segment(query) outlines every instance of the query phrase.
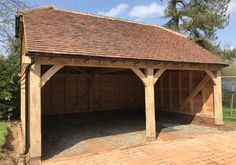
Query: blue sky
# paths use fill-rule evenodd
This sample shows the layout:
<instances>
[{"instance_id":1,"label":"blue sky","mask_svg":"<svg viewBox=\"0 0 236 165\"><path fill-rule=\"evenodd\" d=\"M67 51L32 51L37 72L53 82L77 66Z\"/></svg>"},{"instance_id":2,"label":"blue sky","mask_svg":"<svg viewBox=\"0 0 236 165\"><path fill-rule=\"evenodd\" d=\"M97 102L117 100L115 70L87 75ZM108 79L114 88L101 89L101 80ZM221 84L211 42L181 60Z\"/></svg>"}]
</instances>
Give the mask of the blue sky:
<instances>
[{"instance_id":1,"label":"blue sky","mask_svg":"<svg viewBox=\"0 0 236 165\"><path fill-rule=\"evenodd\" d=\"M158 24L163 25L166 21L163 17L163 11L166 5L165 0L162 2L159 0L134 0L130 1L126 0L114 0L110 1L106 0L28 0L28 3L32 6L36 7L41 6L52 4L60 8L68 9L70 10L79 11L96 14L104 15L121 18L149 23ZM236 47L236 0L231 0L229 7L228 12L231 16L230 18L229 25L222 30L218 30L218 40L222 47Z\"/></svg>"}]
</instances>

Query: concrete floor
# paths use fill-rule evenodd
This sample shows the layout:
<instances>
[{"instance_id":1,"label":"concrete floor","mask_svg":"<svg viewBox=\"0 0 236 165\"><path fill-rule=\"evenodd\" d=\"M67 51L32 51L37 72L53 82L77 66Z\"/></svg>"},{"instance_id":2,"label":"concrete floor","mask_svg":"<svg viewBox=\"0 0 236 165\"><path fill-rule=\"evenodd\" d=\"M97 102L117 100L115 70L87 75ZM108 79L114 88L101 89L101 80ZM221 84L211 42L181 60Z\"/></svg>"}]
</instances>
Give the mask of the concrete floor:
<instances>
[{"instance_id":1,"label":"concrete floor","mask_svg":"<svg viewBox=\"0 0 236 165\"><path fill-rule=\"evenodd\" d=\"M145 117L144 113L139 111L135 112L126 112L119 111L115 112L99 112L81 115L48 116L43 118L42 134L43 138L42 147L43 151L43 155L42 159L45 160L52 158L61 158L71 156L91 154L95 154L116 149L124 149L147 145L145 134ZM186 124L184 125L179 122L164 118L157 118L157 133L158 131L157 141L169 141L179 139L196 137L196 136L214 133L221 133L221 131L215 128L211 128L203 126L191 124Z\"/></svg>"}]
</instances>

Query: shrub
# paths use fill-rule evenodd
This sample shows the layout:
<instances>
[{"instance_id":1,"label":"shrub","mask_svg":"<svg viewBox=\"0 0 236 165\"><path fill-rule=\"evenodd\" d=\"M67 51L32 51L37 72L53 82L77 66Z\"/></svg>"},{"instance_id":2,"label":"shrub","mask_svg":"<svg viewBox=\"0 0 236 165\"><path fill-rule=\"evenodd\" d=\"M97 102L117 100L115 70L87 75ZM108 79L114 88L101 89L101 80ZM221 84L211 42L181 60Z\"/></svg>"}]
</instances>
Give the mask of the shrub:
<instances>
[{"instance_id":1,"label":"shrub","mask_svg":"<svg viewBox=\"0 0 236 165\"><path fill-rule=\"evenodd\" d=\"M18 74L20 70L20 62L18 54L19 52L19 44L15 41L16 42L12 42L12 44L9 50L9 56L6 56L0 55L0 106L0 120L9 120L18 119L19 117L19 112L20 106L19 102L20 98L19 96L20 92L20 80Z\"/></svg>"}]
</instances>

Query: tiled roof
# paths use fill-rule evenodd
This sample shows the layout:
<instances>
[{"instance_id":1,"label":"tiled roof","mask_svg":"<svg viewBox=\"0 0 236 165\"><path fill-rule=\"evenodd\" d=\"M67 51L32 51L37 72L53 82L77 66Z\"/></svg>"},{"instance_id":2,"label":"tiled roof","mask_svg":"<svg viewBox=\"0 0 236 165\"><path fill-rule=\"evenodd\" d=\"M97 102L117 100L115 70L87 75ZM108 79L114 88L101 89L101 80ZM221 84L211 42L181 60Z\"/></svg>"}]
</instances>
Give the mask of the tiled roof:
<instances>
[{"instance_id":1,"label":"tiled roof","mask_svg":"<svg viewBox=\"0 0 236 165\"><path fill-rule=\"evenodd\" d=\"M76 12L68 11L50 6L49 7L45 7L27 10L22 12L23 17L24 31L26 39L26 48L28 52L33 52L46 53L60 56L61 54L72 55L79 55L101 57L140 59L177 62L206 63L209 64L225 64L222 60L208 51L199 46L189 39L182 35L157 25L151 25L119 19Z\"/></svg>"}]
</instances>

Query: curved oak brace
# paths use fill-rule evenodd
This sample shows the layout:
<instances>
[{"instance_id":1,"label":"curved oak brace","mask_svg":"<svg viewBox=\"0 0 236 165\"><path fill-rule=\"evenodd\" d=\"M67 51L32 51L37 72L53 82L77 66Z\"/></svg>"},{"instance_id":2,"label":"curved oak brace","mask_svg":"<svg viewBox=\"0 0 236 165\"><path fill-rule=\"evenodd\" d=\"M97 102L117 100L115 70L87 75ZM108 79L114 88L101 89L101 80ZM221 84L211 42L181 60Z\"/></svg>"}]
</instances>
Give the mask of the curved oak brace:
<instances>
[{"instance_id":1,"label":"curved oak brace","mask_svg":"<svg viewBox=\"0 0 236 165\"><path fill-rule=\"evenodd\" d=\"M48 80L58 71L63 67L65 66L60 64L56 64L52 66L41 78L41 85L40 83L41 87L41 88L45 85Z\"/></svg>"},{"instance_id":2,"label":"curved oak brace","mask_svg":"<svg viewBox=\"0 0 236 165\"><path fill-rule=\"evenodd\" d=\"M131 69L141 80L146 87L147 85L147 75L144 74L139 68L133 67ZM165 71L167 69L163 68L160 68L153 76L154 80L153 78L153 84L155 84L160 77ZM147 67L146 71L148 69Z\"/></svg>"},{"instance_id":3,"label":"curved oak brace","mask_svg":"<svg viewBox=\"0 0 236 165\"><path fill-rule=\"evenodd\" d=\"M154 85L160 77L165 71L167 69L162 68L160 69L155 73L154 78Z\"/></svg>"},{"instance_id":4,"label":"curved oak brace","mask_svg":"<svg viewBox=\"0 0 236 165\"><path fill-rule=\"evenodd\" d=\"M214 74L213 75L212 71L208 70L205 70L205 71L207 74L211 79L215 86L216 82L216 78Z\"/></svg>"},{"instance_id":5,"label":"curved oak brace","mask_svg":"<svg viewBox=\"0 0 236 165\"><path fill-rule=\"evenodd\" d=\"M144 74L139 68L133 67L131 68L130 68L141 80L146 87L147 85L146 80L147 76L145 75Z\"/></svg>"}]
</instances>

